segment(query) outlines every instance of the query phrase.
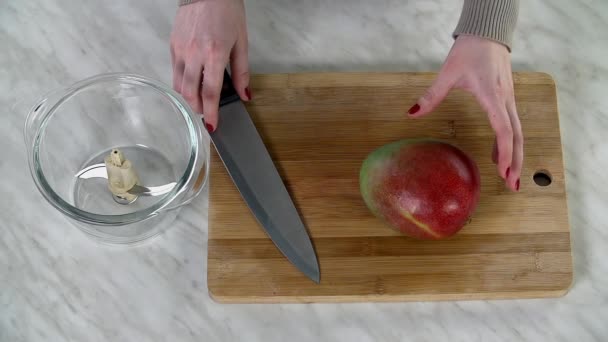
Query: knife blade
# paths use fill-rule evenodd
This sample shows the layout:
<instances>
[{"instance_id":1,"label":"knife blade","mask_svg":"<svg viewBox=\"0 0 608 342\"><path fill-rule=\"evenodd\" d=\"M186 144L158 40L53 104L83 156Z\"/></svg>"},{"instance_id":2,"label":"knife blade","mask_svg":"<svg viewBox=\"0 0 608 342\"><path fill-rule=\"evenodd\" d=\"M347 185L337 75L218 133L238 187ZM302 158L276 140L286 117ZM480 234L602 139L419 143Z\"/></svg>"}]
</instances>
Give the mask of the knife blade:
<instances>
[{"instance_id":1,"label":"knife blade","mask_svg":"<svg viewBox=\"0 0 608 342\"><path fill-rule=\"evenodd\" d=\"M297 268L314 282L319 283L320 279L320 273L316 254L307 231L283 182L245 106L234 89L230 75L225 71L223 84L220 98L219 121L217 128L210 136L218 154L239 192L258 222L282 254Z\"/></svg>"}]
</instances>

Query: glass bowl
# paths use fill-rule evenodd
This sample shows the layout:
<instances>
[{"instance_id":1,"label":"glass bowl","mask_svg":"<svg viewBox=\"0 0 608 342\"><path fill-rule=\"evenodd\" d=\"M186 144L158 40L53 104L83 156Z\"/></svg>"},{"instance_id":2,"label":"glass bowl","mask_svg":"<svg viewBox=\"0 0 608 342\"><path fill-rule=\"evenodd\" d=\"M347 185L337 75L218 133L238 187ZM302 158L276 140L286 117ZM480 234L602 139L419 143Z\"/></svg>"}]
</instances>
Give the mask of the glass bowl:
<instances>
[{"instance_id":1,"label":"glass bowl","mask_svg":"<svg viewBox=\"0 0 608 342\"><path fill-rule=\"evenodd\" d=\"M98 75L78 82L66 88L52 91L31 107L26 120L24 132L31 174L38 189L47 201L86 233L105 242L126 244L139 242L158 234L168 227L177 215L178 209L196 197L207 183L209 168L208 133L202 127L202 117L195 114L181 96L162 83L139 75L114 73ZM128 192L119 192L109 185L114 183L129 180L134 180ZM111 153L124 157L112 165ZM111 169L122 175L119 181Z\"/></svg>"}]
</instances>

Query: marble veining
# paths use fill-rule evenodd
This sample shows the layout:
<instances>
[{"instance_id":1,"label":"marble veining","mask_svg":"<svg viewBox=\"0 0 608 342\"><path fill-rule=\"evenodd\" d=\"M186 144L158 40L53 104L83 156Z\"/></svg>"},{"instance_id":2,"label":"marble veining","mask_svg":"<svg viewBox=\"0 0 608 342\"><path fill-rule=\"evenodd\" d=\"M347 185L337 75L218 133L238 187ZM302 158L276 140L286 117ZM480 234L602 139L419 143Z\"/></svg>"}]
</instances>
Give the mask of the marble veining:
<instances>
[{"instance_id":1,"label":"marble veining","mask_svg":"<svg viewBox=\"0 0 608 342\"><path fill-rule=\"evenodd\" d=\"M168 42L176 1L25 1L9 0L0 2L0 145L2 149L0 168L0 341L311 341L351 340L356 341L605 341L608 337L608 262L608 187L608 146L602 137L608 130L608 98L605 94L608 76L608 2L601 0L522 1L513 54L514 70L548 71L557 82L572 235L575 280L569 295L560 299L421 303L273 305L218 305L208 298L206 284L207 196L205 192L181 211L175 226L148 244L129 249L100 246L75 229L39 195L29 177L22 134L24 107L49 90L101 72L126 71L143 74L169 84L171 76ZM448 51L462 2L458 1L346 1L293 1L247 0L251 72L344 71L410 71L437 70Z\"/></svg>"}]
</instances>

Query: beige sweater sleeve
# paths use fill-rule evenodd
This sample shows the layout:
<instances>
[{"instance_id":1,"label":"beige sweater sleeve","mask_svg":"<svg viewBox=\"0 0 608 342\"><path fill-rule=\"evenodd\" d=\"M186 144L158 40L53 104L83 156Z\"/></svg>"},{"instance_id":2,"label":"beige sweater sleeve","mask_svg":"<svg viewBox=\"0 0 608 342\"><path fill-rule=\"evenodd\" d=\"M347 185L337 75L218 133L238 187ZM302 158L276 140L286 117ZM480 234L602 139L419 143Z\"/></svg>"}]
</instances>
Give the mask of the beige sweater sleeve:
<instances>
[{"instance_id":1,"label":"beige sweater sleeve","mask_svg":"<svg viewBox=\"0 0 608 342\"><path fill-rule=\"evenodd\" d=\"M514 31L518 15L519 5L519 0L465 0L457 27L452 34L455 39L462 34L467 34L479 36L497 41L505 45L511 52L513 31ZM197 1L198 0L178 0L179 7Z\"/></svg>"},{"instance_id":2,"label":"beige sweater sleeve","mask_svg":"<svg viewBox=\"0 0 608 342\"><path fill-rule=\"evenodd\" d=\"M465 0L459 21L453 33L453 37L456 38L462 34L467 34L479 36L499 42L505 45L511 52L513 34L517 21L519 9L519 0Z\"/></svg>"}]
</instances>

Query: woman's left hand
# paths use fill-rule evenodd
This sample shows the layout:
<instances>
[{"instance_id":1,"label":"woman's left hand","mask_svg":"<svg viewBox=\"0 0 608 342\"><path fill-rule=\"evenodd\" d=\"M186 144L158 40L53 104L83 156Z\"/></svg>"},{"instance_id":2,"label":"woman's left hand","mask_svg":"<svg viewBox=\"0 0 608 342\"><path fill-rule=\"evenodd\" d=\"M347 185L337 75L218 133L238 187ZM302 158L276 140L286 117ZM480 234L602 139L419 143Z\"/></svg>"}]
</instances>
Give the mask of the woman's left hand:
<instances>
[{"instance_id":1,"label":"woman's left hand","mask_svg":"<svg viewBox=\"0 0 608 342\"><path fill-rule=\"evenodd\" d=\"M409 111L410 117L417 118L431 113L444 99L452 88L462 89L473 94L483 109L487 112L490 123L496 135L492 154L492 158L497 167L499 175L503 178L510 189L518 192L523 159L523 138L521 124L517 113L514 95L510 55L506 46L491 40L474 36L462 35L457 38L440 71L434 83Z\"/></svg>"}]
</instances>

